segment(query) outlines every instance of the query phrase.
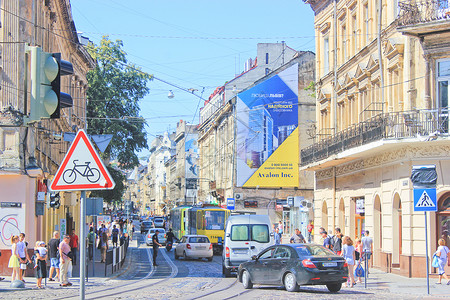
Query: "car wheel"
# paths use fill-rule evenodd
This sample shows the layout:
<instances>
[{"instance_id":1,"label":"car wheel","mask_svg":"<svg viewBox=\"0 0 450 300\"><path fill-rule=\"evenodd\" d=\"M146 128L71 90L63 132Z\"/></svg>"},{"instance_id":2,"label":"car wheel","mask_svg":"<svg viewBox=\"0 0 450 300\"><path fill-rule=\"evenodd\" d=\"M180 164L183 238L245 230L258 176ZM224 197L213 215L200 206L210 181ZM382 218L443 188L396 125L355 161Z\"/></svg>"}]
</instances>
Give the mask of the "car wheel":
<instances>
[{"instance_id":1,"label":"car wheel","mask_svg":"<svg viewBox=\"0 0 450 300\"><path fill-rule=\"evenodd\" d=\"M188 260L188 258L185 251L183 253L183 258L184 260Z\"/></svg>"},{"instance_id":2,"label":"car wheel","mask_svg":"<svg viewBox=\"0 0 450 300\"><path fill-rule=\"evenodd\" d=\"M222 272L224 277L226 278L231 277L231 271L228 269L223 265L222 268Z\"/></svg>"},{"instance_id":3,"label":"car wheel","mask_svg":"<svg viewBox=\"0 0 450 300\"><path fill-rule=\"evenodd\" d=\"M298 291L299 287L299 286L297 283L295 275L292 273L287 273L284 278L284 280L283 282L285 287L288 292L294 292Z\"/></svg>"},{"instance_id":4,"label":"car wheel","mask_svg":"<svg viewBox=\"0 0 450 300\"><path fill-rule=\"evenodd\" d=\"M213 259L213 256L206 259L209 261L210 263Z\"/></svg>"},{"instance_id":5,"label":"car wheel","mask_svg":"<svg viewBox=\"0 0 450 300\"><path fill-rule=\"evenodd\" d=\"M340 283L334 283L332 284L328 284L326 285L328 289L331 293L336 293L341 290L342 284Z\"/></svg>"},{"instance_id":6,"label":"car wheel","mask_svg":"<svg viewBox=\"0 0 450 300\"><path fill-rule=\"evenodd\" d=\"M250 275L248 271L246 270L244 270L241 276L242 280L243 287L246 289L251 289L253 288L253 284L250 278Z\"/></svg>"}]
</instances>

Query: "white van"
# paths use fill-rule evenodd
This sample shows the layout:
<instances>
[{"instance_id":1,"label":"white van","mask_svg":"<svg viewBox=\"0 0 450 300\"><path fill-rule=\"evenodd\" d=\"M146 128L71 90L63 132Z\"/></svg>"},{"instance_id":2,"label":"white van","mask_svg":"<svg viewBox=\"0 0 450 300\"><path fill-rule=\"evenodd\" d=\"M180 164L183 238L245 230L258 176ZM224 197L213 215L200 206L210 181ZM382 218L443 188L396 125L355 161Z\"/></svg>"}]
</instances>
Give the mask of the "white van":
<instances>
[{"instance_id":1,"label":"white van","mask_svg":"<svg viewBox=\"0 0 450 300\"><path fill-rule=\"evenodd\" d=\"M232 271L236 271L241 263L250 260L253 255L256 255L264 249L274 244L274 236L269 216L265 215L231 215L228 219L225 231L225 235L223 255L223 275L226 277L230 276Z\"/></svg>"}]
</instances>

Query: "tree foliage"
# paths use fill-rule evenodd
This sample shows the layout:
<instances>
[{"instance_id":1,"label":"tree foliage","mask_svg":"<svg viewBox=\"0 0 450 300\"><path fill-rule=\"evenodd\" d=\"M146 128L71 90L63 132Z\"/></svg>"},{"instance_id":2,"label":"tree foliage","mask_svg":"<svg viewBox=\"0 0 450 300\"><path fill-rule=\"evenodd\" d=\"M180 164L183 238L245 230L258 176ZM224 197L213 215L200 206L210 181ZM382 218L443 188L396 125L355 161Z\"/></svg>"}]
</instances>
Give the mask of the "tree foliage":
<instances>
[{"instance_id":1,"label":"tree foliage","mask_svg":"<svg viewBox=\"0 0 450 300\"><path fill-rule=\"evenodd\" d=\"M124 184L126 179L125 175L123 175L121 171L111 166L107 166L108 171L113 178L116 184L115 188L111 190L95 190L91 192L90 197L100 197L108 203L115 203L113 202L119 203L122 201L122 197L124 193L126 188Z\"/></svg>"},{"instance_id":2,"label":"tree foliage","mask_svg":"<svg viewBox=\"0 0 450 300\"><path fill-rule=\"evenodd\" d=\"M130 169L139 164L139 160L136 154L140 150L148 148L146 133L144 129L146 122L140 115L139 100L143 98L149 91L147 84L153 77L143 72L132 64L128 64L122 41L116 40L115 42L104 36L99 45L90 44L86 47L90 54L97 62L96 67L88 72L87 77L89 87L87 91L88 104L87 111L88 134L113 134L113 139L103 155L103 157L117 160L121 169Z\"/></svg>"}]
</instances>

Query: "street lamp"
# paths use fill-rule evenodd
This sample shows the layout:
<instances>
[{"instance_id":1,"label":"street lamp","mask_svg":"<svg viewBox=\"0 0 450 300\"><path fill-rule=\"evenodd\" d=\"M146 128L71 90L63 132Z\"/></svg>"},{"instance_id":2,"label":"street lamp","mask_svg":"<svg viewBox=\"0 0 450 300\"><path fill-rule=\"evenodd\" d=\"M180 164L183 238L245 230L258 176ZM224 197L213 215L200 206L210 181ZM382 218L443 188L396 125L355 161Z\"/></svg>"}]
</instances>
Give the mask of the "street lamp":
<instances>
[{"instance_id":1,"label":"street lamp","mask_svg":"<svg viewBox=\"0 0 450 300\"><path fill-rule=\"evenodd\" d=\"M29 157L29 159L28 163L25 168L25 171L28 176L34 178L38 177L38 176L42 175L42 169L37 165L36 158L34 157Z\"/></svg>"}]
</instances>

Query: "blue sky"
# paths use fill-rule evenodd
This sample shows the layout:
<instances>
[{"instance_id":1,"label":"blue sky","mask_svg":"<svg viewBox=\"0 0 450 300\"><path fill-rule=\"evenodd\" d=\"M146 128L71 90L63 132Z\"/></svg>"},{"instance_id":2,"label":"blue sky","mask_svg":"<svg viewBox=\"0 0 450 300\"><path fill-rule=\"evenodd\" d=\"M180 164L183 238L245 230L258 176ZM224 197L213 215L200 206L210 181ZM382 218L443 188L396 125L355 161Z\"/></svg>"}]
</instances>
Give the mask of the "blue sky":
<instances>
[{"instance_id":1,"label":"blue sky","mask_svg":"<svg viewBox=\"0 0 450 300\"><path fill-rule=\"evenodd\" d=\"M311 8L300 0L259 0L232 0L228 1L208 0L71 0L72 12L77 30L97 44L103 35L108 35L112 40L121 39L130 61L156 77L187 89L198 89L197 95L201 95L204 87L203 98L207 99L214 90L243 70L245 60L256 57L256 43L277 42L286 41L287 45L296 50L309 50L315 52L314 31L314 16ZM198 107L203 107L203 102L199 98L158 81L154 80L149 85L151 91L141 102L141 114L147 121L148 125L147 129L149 144L156 134L175 130L177 122L181 119L198 124ZM172 99L166 98L170 89L176 96Z\"/></svg>"}]
</instances>

